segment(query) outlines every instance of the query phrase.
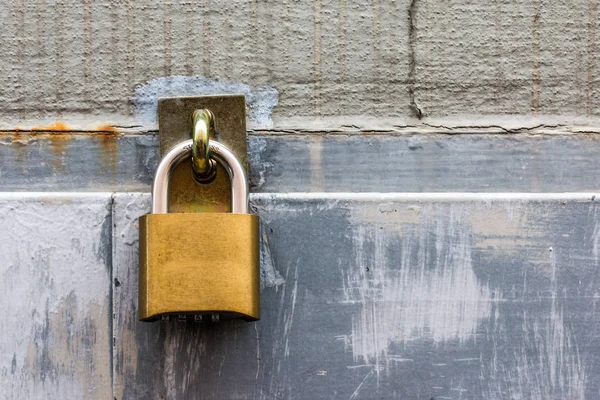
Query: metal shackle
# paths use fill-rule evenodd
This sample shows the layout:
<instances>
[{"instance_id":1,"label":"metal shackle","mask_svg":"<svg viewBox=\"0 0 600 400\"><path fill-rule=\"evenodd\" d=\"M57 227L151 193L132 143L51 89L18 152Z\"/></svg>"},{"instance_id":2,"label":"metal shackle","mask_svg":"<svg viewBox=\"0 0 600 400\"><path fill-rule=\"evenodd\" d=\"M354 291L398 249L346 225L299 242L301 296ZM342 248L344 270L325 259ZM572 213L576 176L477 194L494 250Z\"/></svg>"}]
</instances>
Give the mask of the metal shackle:
<instances>
[{"instance_id":1,"label":"metal shackle","mask_svg":"<svg viewBox=\"0 0 600 400\"><path fill-rule=\"evenodd\" d=\"M248 192L249 194L248 182L245 169L233 152L224 145L211 139L209 143L211 156L227 170L230 179L231 187L231 212L239 214L247 214L248 208ZM178 144L165 155L160 162L156 171L152 188L152 214L164 214L168 213L168 197L170 181L173 171L180 162L190 157L192 153L193 140L188 140Z\"/></svg>"}]
</instances>

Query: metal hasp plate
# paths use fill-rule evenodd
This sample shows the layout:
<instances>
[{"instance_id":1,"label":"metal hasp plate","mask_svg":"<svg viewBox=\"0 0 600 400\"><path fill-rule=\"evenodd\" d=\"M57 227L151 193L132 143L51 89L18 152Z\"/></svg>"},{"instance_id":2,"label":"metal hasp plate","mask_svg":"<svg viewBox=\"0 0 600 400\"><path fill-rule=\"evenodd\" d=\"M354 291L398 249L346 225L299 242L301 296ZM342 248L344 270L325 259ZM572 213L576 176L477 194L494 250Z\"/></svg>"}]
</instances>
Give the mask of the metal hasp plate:
<instances>
[{"instance_id":1,"label":"metal hasp plate","mask_svg":"<svg viewBox=\"0 0 600 400\"><path fill-rule=\"evenodd\" d=\"M214 95L212 96L165 98L159 99L158 106L160 146L161 157L178 143L187 140L191 139L192 119L192 113L197 109L208 109L214 114L216 127L216 139L228 147L238 158L248 171L246 133L245 100L244 95ZM215 180L208 184L200 184L195 181L192 172L191 162L181 162L172 174L169 197L169 211L173 213L204 212L230 212L231 193L228 174L221 165L217 165L217 174Z\"/></svg>"}]
</instances>

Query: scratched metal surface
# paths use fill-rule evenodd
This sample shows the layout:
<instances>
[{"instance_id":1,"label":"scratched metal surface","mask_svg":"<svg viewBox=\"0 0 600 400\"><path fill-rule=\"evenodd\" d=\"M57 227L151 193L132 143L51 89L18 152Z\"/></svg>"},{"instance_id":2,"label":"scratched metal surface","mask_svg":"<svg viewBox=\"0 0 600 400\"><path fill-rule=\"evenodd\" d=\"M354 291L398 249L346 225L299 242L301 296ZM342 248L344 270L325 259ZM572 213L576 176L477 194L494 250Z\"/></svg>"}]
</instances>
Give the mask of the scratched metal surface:
<instances>
[{"instance_id":1,"label":"scratched metal surface","mask_svg":"<svg viewBox=\"0 0 600 400\"><path fill-rule=\"evenodd\" d=\"M26 399L96 399L113 400L112 390L111 279L112 267L111 244L111 194L24 194L1 193L0 198L0 223L2 235L0 244L0 398L9 400Z\"/></svg>"},{"instance_id":2,"label":"scratched metal surface","mask_svg":"<svg viewBox=\"0 0 600 400\"><path fill-rule=\"evenodd\" d=\"M113 211L114 318L114 360L115 398L120 399L158 398L171 399L384 399L596 399L600 391L599 289L599 207L594 194L341 194L255 194L251 200L263 223L262 319L258 322L184 323L176 322L149 324L136 321L137 265L137 217L149 210L148 194L116 194Z\"/></svg>"}]
</instances>

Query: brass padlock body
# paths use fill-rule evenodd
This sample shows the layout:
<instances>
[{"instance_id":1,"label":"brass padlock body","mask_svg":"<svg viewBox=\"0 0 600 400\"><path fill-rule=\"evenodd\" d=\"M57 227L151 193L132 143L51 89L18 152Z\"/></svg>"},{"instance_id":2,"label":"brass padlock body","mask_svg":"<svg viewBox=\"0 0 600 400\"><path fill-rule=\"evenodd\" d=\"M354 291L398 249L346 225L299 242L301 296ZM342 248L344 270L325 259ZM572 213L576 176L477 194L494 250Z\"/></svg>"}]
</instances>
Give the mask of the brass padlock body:
<instances>
[{"instance_id":1,"label":"brass padlock body","mask_svg":"<svg viewBox=\"0 0 600 400\"><path fill-rule=\"evenodd\" d=\"M259 246L259 219L257 215L222 213L178 213L174 214L148 214L140 218L139 320L153 320L167 314L221 314L244 318L251 321L260 319L259 280L260 267Z\"/></svg>"}]
</instances>

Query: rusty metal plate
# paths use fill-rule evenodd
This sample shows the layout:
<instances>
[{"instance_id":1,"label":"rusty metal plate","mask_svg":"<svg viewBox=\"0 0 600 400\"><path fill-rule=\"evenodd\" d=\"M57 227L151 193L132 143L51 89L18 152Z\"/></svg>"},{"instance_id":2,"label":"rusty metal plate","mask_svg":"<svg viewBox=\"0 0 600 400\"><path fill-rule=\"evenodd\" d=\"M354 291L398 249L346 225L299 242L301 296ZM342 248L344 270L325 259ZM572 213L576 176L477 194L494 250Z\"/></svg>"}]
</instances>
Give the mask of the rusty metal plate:
<instances>
[{"instance_id":1,"label":"rusty metal plate","mask_svg":"<svg viewBox=\"0 0 600 400\"><path fill-rule=\"evenodd\" d=\"M216 139L230 148L248 171L246 133L245 100L244 95L213 95L209 96L165 98L159 99L158 108L160 144L161 157L179 142L191 139L192 116L193 110L205 108L211 110L215 117L216 127ZM169 211L174 213L197 212L225 212L230 211L230 188L228 174L222 166L217 165L217 175L214 181L208 184L200 184L195 181L192 175L191 162L187 161L180 164L175 170L171 179L169 199Z\"/></svg>"}]
</instances>

